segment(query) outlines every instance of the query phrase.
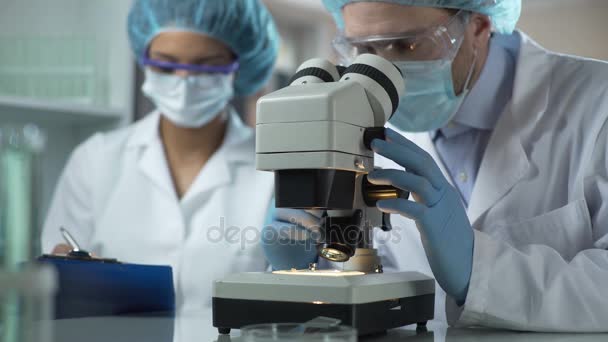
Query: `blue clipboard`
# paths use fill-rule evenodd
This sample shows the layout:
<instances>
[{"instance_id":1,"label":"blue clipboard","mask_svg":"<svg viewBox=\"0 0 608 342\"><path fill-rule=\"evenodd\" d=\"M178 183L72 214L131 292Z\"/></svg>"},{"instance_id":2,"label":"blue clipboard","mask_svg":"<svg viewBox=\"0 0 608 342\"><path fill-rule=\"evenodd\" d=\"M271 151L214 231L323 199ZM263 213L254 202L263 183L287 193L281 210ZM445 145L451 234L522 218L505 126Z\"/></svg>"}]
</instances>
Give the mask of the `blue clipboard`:
<instances>
[{"instance_id":1,"label":"blue clipboard","mask_svg":"<svg viewBox=\"0 0 608 342\"><path fill-rule=\"evenodd\" d=\"M58 290L55 300L55 319L100 316L133 315L150 314L154 315L173 316L175 309L175 296L173 282L172 269L168 266L156 266L121 263L114 259L81 258L70 256L44 255L38 258L39 262L52 265L56 268L58 276Z\"/></svg>"}]
</instances>

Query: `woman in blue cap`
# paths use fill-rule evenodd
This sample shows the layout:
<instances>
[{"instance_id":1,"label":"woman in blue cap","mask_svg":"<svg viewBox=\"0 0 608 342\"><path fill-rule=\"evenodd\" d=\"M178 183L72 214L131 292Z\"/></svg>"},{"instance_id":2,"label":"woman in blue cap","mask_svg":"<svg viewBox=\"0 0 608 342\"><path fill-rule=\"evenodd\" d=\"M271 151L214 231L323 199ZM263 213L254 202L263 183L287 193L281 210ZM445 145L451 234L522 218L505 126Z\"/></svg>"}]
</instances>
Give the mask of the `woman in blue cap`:
<instances>
[{"instance_id":1,"label":"woman in blue cap","mask_svg":"<svg viewBox=\"0 0 608 342\"><path fill-rule=\"evenodd\" d=\"M254 131L243 124L229 104L234 95L246 96L258 92L268 79L277 56L278 35L269 11L257 0L136 0L128 17L128 32L134 54L146 74L142 91L156 106L156 110L139 122L117 131L93 136L74 151L59 182L43 231L43 248L45 252L65 252L59 229L64 226L84 248L99 256L116 258L125 262L147 264L169 264L173 267L178 305L195 306L209 304L212 280L234 271L265 270L266 262L256 241L272 197L272 175L255 171Z\"/></svg>"}]
</instances>

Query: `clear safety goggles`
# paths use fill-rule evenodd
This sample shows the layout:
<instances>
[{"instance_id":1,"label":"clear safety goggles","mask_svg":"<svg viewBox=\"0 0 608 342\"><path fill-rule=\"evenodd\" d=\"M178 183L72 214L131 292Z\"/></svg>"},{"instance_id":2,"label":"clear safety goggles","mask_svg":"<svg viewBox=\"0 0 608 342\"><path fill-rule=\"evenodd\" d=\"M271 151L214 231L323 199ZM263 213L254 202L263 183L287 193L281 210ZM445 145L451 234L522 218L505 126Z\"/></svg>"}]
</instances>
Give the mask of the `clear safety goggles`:
<instances>
[{"instance_id":1,"label":"clear safety goggles","mask_svg":"<svg viewBox=\"0 0 608 342\"><path fill-rule=\"evenodd\" d=\"M238 60L226 65L216 65L194 64L183 64L157 60L149 58L146 51L146 54L139 59L142 65L151 67L155 71L168 74L174 73L177 70L182 70L197 74L207 73L208 74L230 74L238 70L239 66Z\"/></svg>"},{"instance_id":2,"label":"clear safety goggles","mask_svg":"<svg viewBox=\"0 0 608 342\"><path fill-rule=\"evenodd\" d=\"M391 61L426 61L446 59L453 59L457 53L462 43L470 12L464 10L460 10L440 24L433 27L415 32L400 33L384 35L378 35L362 37L348 37L341 35L333 39L333 46L344 62L350 62L360 55L366 53L375 54Z\"/></svg>"}]
</instances>

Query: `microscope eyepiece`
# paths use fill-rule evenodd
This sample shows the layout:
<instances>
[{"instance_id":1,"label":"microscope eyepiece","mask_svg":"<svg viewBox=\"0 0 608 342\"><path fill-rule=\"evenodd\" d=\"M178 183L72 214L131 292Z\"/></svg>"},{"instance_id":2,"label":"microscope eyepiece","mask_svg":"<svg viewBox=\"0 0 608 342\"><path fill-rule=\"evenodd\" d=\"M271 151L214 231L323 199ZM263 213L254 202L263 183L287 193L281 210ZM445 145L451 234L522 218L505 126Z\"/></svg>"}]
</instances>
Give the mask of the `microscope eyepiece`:
<instances>
[{"instance_id":1,"label":"microscope eyepiece","mask_svg":"<svg viewBox=\"0 0 608 342\"><path fill-rule=\"evenodd\" d=\"M335 82L340 79L340 73L335 65L327 60L319 58L315 58L305 62L300 66L292 77L289 82L290 85L298 85L320 83L326 83Z\"/></svg>"},{"instance_id":2,"label":"microscope eyepiece","mask_svg":"<svg viewBox=\"0 0 608 342\"><path fill-rule=\"evenodd\" d=\"M355 81L362 85L365 89L367 94L375 116L382 119L382 124L376 125L379 127L384 126L384 124L396 110L399 104L399 100L405 89L405 83L404 76L396 65L389 61L381 57L371 54L362 54L345 70L339 82L348 81Z\"/></svg>"},{"instance_id":3,"label":"microscope eyepiece","mask_svg":"<svg viewBox=\"0 0 608 342\"><path fill-rule=\"evenodd\" d=\"M350 66L345 72L344 80L349 80L353 74L357 74L366 76L378 84L389 98L391 103L391 107L392 109L390 113L391 114L395 112L399 103L399 94L397 89L395 85L386 74L372 66L366 64L362 64L358 63Z\"/></svg>"}]
</instances>

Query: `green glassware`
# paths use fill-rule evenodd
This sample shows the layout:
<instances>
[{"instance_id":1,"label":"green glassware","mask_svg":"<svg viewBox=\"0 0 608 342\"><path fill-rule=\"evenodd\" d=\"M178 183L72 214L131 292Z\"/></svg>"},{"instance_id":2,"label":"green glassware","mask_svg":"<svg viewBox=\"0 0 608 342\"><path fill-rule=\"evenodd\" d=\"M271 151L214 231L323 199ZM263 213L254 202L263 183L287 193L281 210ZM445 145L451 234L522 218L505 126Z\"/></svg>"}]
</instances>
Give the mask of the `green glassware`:
<instances>
[{"instance_id":1,"label":"green glassware","mask_svg":"<svg viewBox=\"0 0 608 342\"><path fill-rule=\"evenodd\" d=\"M44 148L45 142L44 134L34 125L0 127L0 269L7 271L15 271L22 263L33 260L40 252L40 232L38 218L39 169L38 164L39 158Z\"/></svg>"},{"instance_id":2,"label":"green glassware","mask_svg":"<svg viewBox=\"0 0 608 342\"><path fill-rule=\"evenodd\" d=\"M27 334L34 316L43 310L48 313L48 308L44 309L42 304L23 291L27 290L28 280L21 285L15 284L11 285L15 279L20 279L29 274L29 266L25 265L28 261L33 261L40 252L40 232L38 218L38 160L44 148L45 140L43 133L34 125L0 127L0 278L5 279L0 286L0 336L2 341L13 342L38 340ZM37 284L33 283L34 287L37 290Z\"/></svg>"}]
</instances>

